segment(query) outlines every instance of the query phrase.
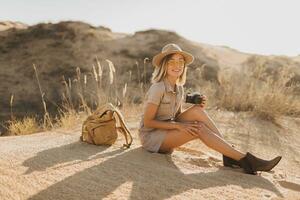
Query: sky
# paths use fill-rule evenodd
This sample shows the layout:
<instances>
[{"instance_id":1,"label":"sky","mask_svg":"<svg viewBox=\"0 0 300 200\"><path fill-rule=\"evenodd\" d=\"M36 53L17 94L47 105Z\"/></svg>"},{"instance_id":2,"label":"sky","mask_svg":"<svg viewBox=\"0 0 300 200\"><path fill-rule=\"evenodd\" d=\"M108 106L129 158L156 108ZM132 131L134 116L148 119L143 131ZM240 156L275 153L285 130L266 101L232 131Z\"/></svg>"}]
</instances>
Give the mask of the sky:
<instances>
[{"instance_id":1,"label":"sky","mask_svg":"<svg viewBox=\"0 0 300 200\"><path fill-rule=\"evenodd\" d=\"M282 55L293 56L300 55L300 0L147 0L46 0L0 0L0 21L19 21L31 25L50 22L55 23L60 21L71 20L82 21L95 26L105 26L109 28L114 32L132 33L152 28L169 30L174 31L185 38L193 41L215 45L227 46L243 52L254 53L268 55Z\"/></svg>"}]
</instances>

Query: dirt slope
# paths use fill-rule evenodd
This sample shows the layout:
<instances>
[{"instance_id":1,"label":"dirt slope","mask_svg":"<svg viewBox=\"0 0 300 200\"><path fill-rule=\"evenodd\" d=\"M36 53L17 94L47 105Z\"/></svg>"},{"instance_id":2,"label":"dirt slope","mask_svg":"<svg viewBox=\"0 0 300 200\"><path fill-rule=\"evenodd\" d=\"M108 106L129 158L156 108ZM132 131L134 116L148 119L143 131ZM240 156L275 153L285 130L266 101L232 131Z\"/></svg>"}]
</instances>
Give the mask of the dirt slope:
<instances>
[{"instance_id":1,"label":"dirt slope","mask_svg":"<svg viewBox=\"0 0 300 200\"><path fill-rule=\"evenodd\" d=\"M60 130L25 136L11 137L0 137L0 196L2 200L11 199L54 199L58 200L77 199L211 199L300 199L300 144L299 133L300 119L284 118L279 119L281 127L254 119L246 113L235 114L230 112L224 112L210 111L211 116L216 120L218 126L223 133L227 141L233 144L242 151L250 151L263 158L271 158L276 155L282 155L283 158L279 165L270 172L265 172L255 176L244 174L237 169L230 169L222 166L221 155L211 150L200 141L192 141L177 149L170 155L166 155L146 152L140 145L136 133L137 119L129 123L135 139L131 149L124 151L119 148L124 141L122 137L111 147L100 147L86 144L79 141L80 127L68 131Z\"/></svg>"}]
</instances>

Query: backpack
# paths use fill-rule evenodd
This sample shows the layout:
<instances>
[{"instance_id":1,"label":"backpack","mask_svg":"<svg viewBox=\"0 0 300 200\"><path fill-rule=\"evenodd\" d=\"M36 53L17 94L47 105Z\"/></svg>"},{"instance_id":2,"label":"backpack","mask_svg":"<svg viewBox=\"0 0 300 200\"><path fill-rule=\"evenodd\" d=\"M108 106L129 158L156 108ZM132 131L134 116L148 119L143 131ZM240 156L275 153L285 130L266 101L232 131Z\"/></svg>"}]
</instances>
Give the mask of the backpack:
<instances>
[{"instance_id":1,"label":"backpack","mask_svg":"<svg viewBox=\"0 0 300 200\"><path fill-rule=\"evenodd\" d=\"M127 144L123 144L123 147L130 148L132 141L132 137L130 132L124 121L123 117L120 111L110 103L107 103L99 108L89 116L87 118L83 123L82 128L82 134L80 140L91 144L98 145L112 145L116 141L118 136L118 132L121 132L124 136ZM119 125L117 128L117 121Z\"/></svg>"}]
</instances>

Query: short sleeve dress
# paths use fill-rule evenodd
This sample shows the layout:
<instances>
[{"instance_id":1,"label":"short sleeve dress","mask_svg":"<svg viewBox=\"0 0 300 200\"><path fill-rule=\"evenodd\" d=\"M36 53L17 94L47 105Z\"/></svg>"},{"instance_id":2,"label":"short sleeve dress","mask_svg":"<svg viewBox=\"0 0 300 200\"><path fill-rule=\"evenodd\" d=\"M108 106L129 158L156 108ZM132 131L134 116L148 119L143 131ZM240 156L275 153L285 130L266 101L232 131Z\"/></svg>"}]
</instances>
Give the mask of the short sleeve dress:
<instances>
[{"instance_id":1,"label":"short sleeve dress","mask_svg":"<svg viewBox=\"0 0 300 200\"><path fill-rule=\"evenodd\" d=\"M155 118L156 120L167 121L172 121L176 120L176 117L180 114L181 110L182 103L184 99L184 93L183 86L176 85L175 92L168 81L165 79L161 81L153 84L152 84L145 96L144 103L144 112L148 103L152 103L158 105L158 109ZM156 153L159 151L160 146L164 140L168 130L153 128L145 127L143 123L144 118L144 114L142 114L139 128L138 132L139 138L144 149L151 152Z\"/></svg>"}]
</instances>

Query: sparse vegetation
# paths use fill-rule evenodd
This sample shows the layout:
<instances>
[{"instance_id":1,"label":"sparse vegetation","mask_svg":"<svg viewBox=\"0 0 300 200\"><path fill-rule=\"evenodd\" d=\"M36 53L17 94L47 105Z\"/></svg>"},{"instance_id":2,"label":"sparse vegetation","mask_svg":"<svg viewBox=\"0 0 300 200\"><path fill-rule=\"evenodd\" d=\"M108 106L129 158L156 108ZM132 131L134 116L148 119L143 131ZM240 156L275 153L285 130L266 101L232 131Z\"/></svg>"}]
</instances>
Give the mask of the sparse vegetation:
<instances>
[{"instance_id":1,"label":"sparse vegetation","mask_svg":"<svg viewBox=\"0 0 300 200\"><path fill-rule=\"evenodd\" d=\"M56 119L57 124L57 127L65 129L70 129L77 126L78 123L80 123L81 117L79 113L74 110L70 110L72 109L65 111L61 111L60 110L59 115Z\"/></svg>"},{"instance_id":2,"label":"sparse vegetation","mask_svg":"<svg viewBox=\"0 0 300 200\"><path fill-rule=\"evenodd\" d=\"M37 66L33 66L40 92L44 111L43 120L39 124L38 120L32 117L26 117L23 119L15 119L13 113L13 95L11 95L10 107L11 113L11 120L7 122L6 129L10 135L21 135L28 134L43 130L47 130L58 127L68 129L80 124L85 118L88 115L100 105L108 101L112 102L116 105L120 106L121 110L127 115L139 116L142 104L140 104L147 88L146 72L145 68L149 59L145 57L143 68L142 70L136 61L136 75L138 83L134 84L132 80L132 71L129 71L128 79L124 82L120 88L117 87L117 81L116 70L112 61L106 59L107 67L106 71L96 56L96 64L92 66L91 72L82 73L79 67L76 68L76 76L73 80L69 77L67 81L63 75L64 92L62 94L62 103L58 109L58 115L51 119L48 111L44 93L41 87L39 80ZM256 116L266 120L275 121L278 116L284 115L300 116L300 105L299 96L293 91L300 85L294 84L287 84L293 75L290 71L288 66L282 67L276 74L276 78L266 70L263 62L253 62L253 59L250 64L241 71L236 71L228 69L222 69L219 73L219 82L213 82L202 79L196 80L200 88L195 88L208 96L208 103L207 108L221 108L234 111L250 111ZM200 77L203 69L200 68L195 71ZM96 87L95 91L91 91L89 87L93 83ZM186 88L186 92L194 89ZM107 74L105 80L104 77L105 70ZM135 93L138 95L131 95Z\"/></svg>"},{"instance_id":3,"label":"sparse vegetation","mask_svg":"<svg viewBox=\"0 0 300 200\"><path fill-rule=\"evenodd\" d=\"M289 66L283 66L277 73L280 75L275 78L271 74L267 73L263 63L259 62L250 69L248 68L242 72L224 70L220 72L220 85L218 97L219 100L217 104L220 107L234 111L252 111L254 115L266 120L274 121L279 115L285 115L300 116L300 105L299 96L293 92L300 85L294 84L287 85L287 83L293 75L289 69Z\"/></svg>"},{"instance_id":4,"label":"sparse vegetation","mask_svg":"<svg viewBox=\"0 0 300 200\"><path fill-rule=\"evenodd\" d=\"M42 90L39 79L37 70L35 64L33 64L33 69L34 67L35 74L39 88L42 100L42 102L44 110L43 123L43 127L44 129L48 129L53 127L52 121L50 117L49 113L47 109L46 103L44 97L45 93Z\"/></svg>"},{"instance_id":5,"label":"sparse vegetation","mask_svg":"<svg viewBox=\"0 0 300 200\"><path fill-rule=\"evenodd\" d=\"M69 129L78 125L95 109L100 105L106 102L110 101L124 109L124 112L137 114L135 109L127 109L127 107L136 107L140 109L140 106L132 106L133 101L129 98L128 89L130 87L131 75L129 78L128 83L125 83L122 89L122 97L119 97L119 94L116 81L117 79L116 74L116 70L111 60L106 59L107 65L108 77L103 84L103 69L97 57L96 60L96 65L92 65L91 80L88 80L88 74L82 74L80 68L76 67L76 76L72 81L71 78L65 79L64 74L62 77L62 82L64 86L64 91L62 94L62 103L58 108L58 114L52 119L47 109L47 104L45 98L45 94L41 86L39 79L37 65L33 65L35 75L40 92L44 112L42 120L40 122L37 117L26 117L22 119L15 119L13 112L13 102L14 96L11 95L10 105L11 119L7 122L5 127L9 135L22 135L37 132L43 130L49 130L55 128L60 128ZM96 91L90 92L87 82L90 82L96 85ZM140 80L138 88L140 89L138 93L143 92L143 82ZM143 77L145 82L144 74L139 71L139 77ZM104 84L105 88L102 88ZM76 91L75 93L71 91Z\"/></svg>"},{"instance_id":6,"label":"sparse vegetation","mask_svg":"<svg viewBox=\"0 0 300 200\"><path fill-rule=\"evenodd\" d=\"M38 122L36 118L34 117L24 117L23 119L19 120L12 120L8 121L6 127L8 136L9 135L25 135L38 132L42 130L40 127Z\"/></svg>"}]
</instances>

